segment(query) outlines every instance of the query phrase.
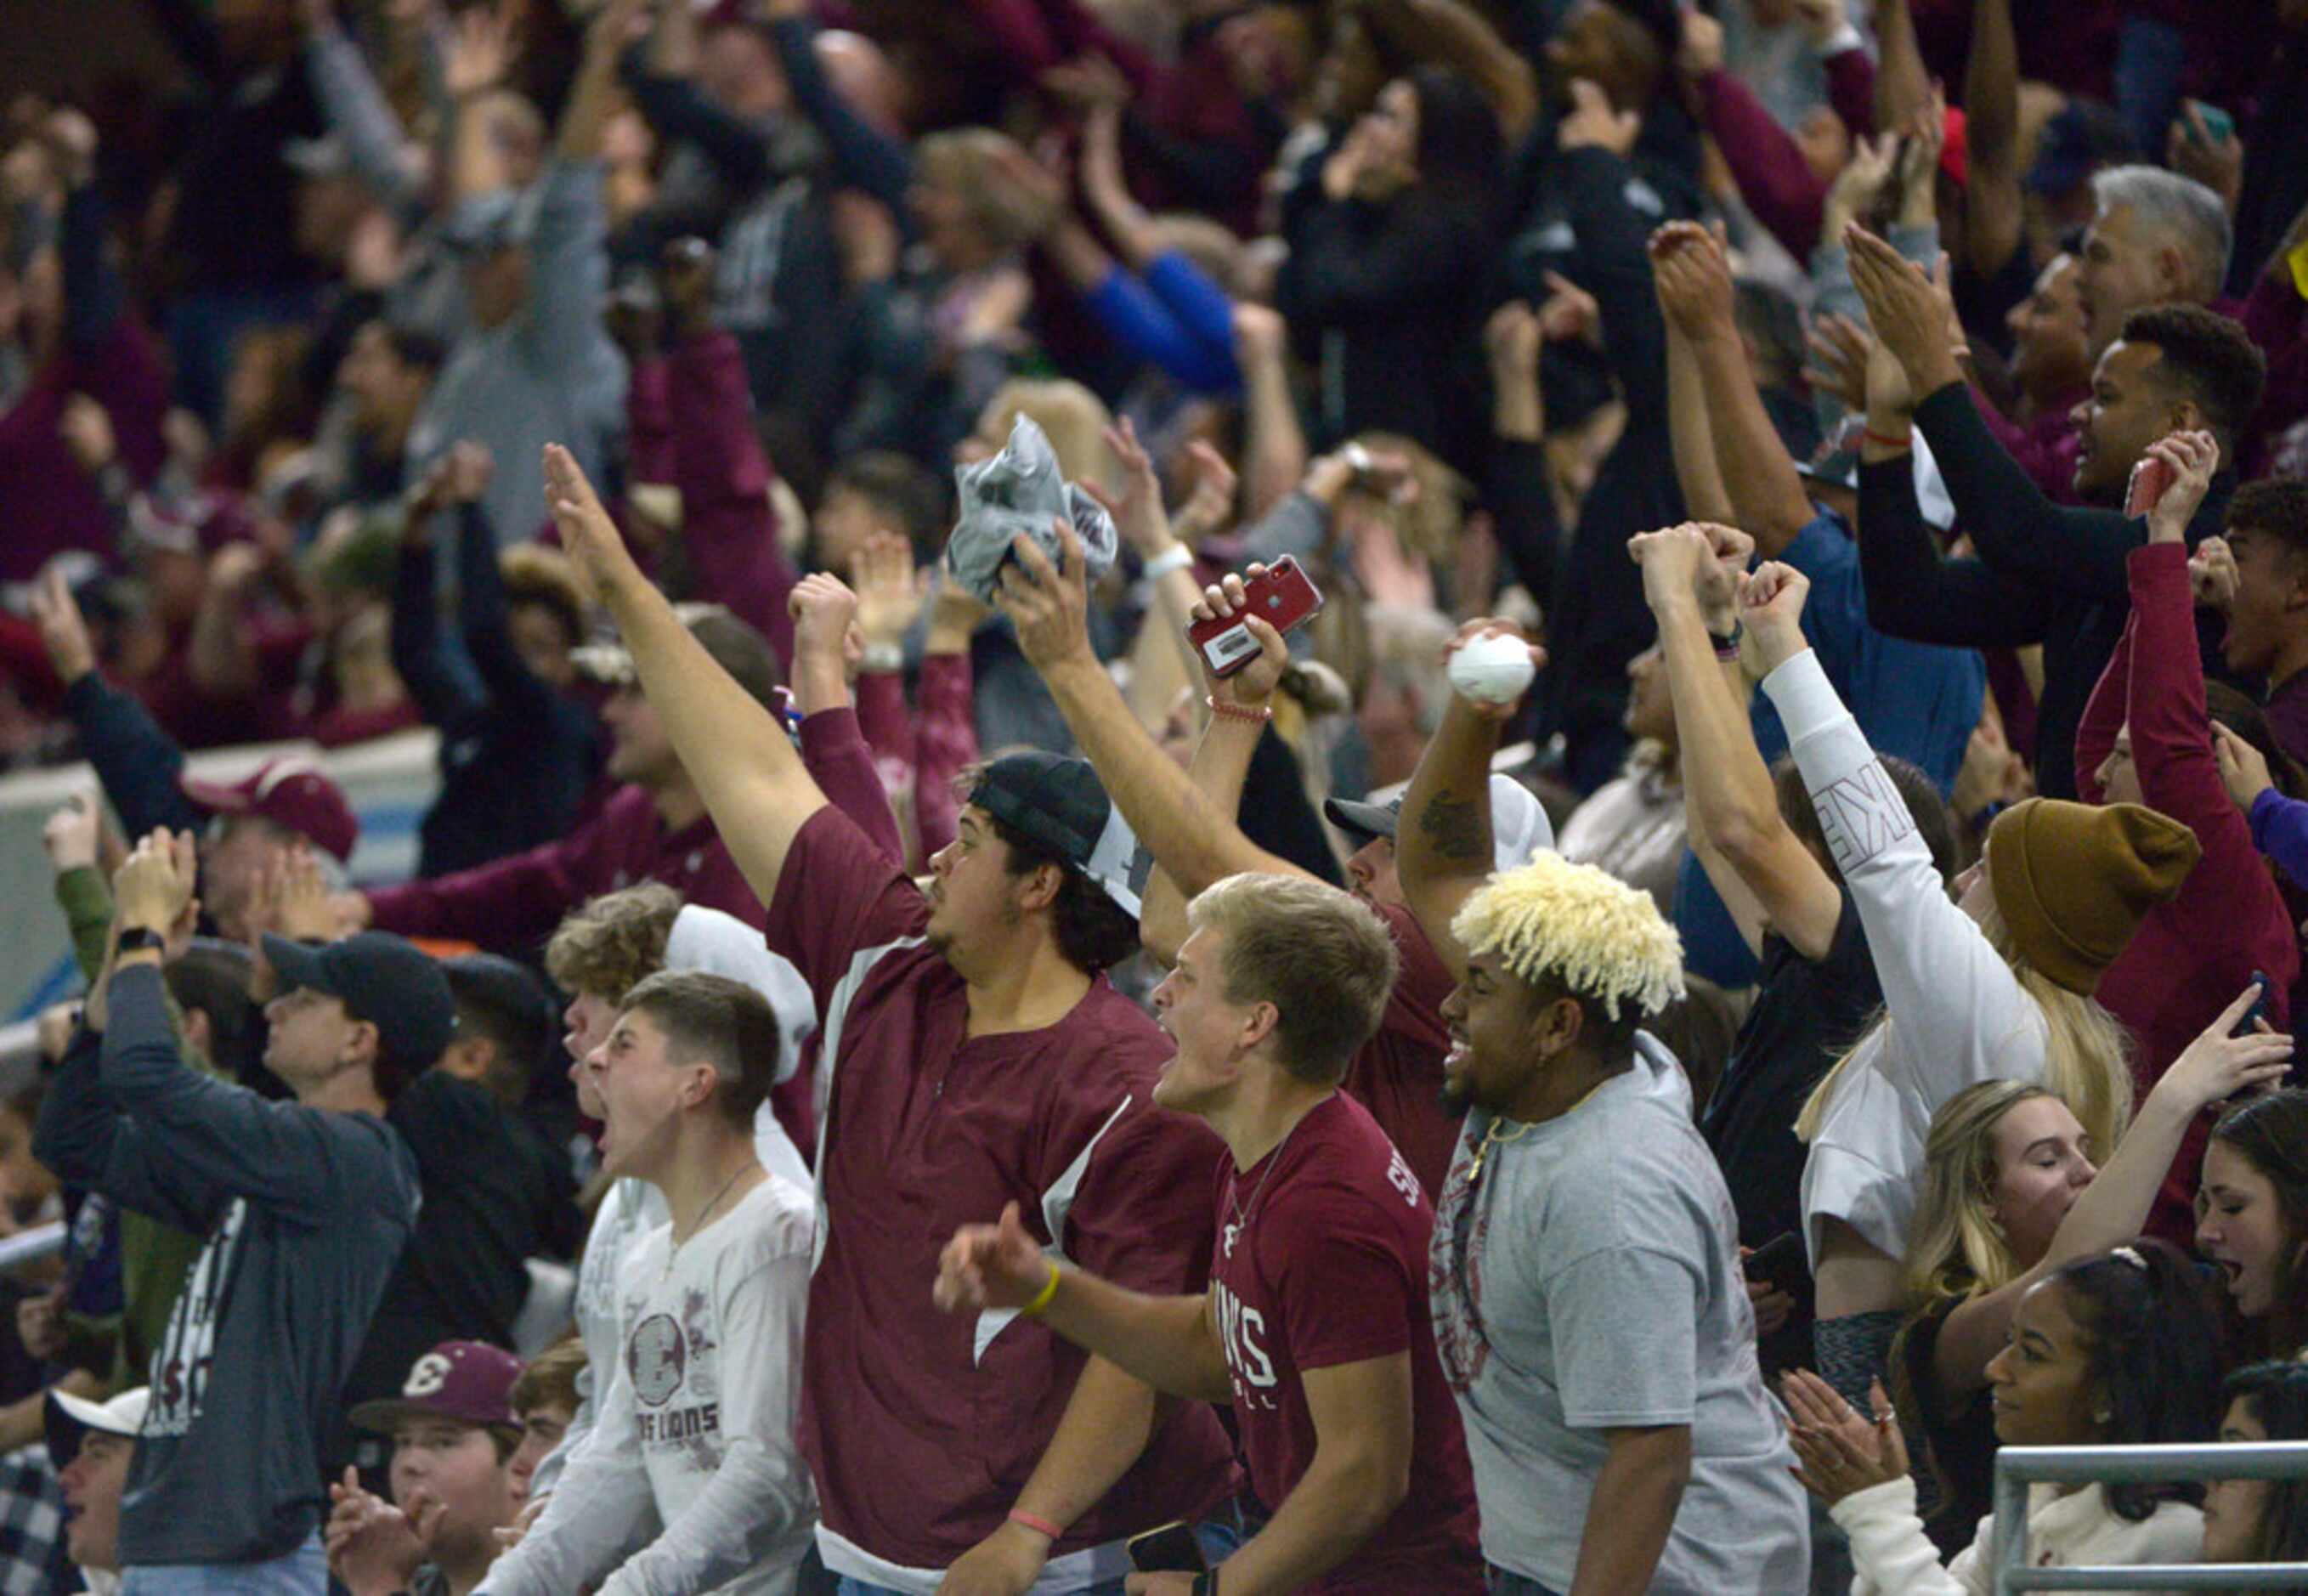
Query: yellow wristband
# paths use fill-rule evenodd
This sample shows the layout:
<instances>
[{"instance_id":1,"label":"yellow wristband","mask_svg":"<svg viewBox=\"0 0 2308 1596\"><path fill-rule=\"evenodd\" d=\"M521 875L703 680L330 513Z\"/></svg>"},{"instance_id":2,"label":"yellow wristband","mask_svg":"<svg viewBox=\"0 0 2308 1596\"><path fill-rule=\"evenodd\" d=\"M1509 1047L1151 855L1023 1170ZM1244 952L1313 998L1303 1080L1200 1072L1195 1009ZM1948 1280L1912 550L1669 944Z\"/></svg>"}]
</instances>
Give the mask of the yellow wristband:
<instances>
[{"instance_id":1,"label":"yellow wristband","mask_svg":"<svg viewBox=\"0 0 2308 1596\"><path fill-rule=\"evenodd\" d=\"M1019 1310L1026 1317L1038 1316L1053 1300L1059 1285L1060 1272L1058 1264L1053 1263L1050 1267L1050 1275L1045 1286L1031 1300Z\"/></svg>"},{"instance_id":2,"label":"yellow wristband","mask_svg":"<svg viewBox=\"0 0 2308 1596\"><path fill-rule=\"evenodd\" d=\"M2296 290L2304 298L2308 298L2308 242L2304 242L2288 252L2286 260Z\"/></svg>"}]
</instances>

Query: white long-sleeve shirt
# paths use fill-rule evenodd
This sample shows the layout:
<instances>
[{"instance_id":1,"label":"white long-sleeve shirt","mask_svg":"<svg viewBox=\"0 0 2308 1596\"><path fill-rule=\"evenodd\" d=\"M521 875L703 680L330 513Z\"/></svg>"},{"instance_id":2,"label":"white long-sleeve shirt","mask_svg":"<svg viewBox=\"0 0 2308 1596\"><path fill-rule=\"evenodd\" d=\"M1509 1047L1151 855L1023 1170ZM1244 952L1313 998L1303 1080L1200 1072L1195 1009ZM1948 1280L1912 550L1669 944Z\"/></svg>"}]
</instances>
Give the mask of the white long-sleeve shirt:
<instances>
[{"instance_id":1,"label":"white long-sleeve shirt","mask_svg":"<svg viewBox=\"0 0 2308 1596\"><path fill-rule=\"evenodd\" d=\"M794 1439L799 1408L803 1325L814 1224L812 1195L773 1174L676 1250L669 1224L652 1230L633 1247L620 1276L619 1347L591 1435L572 1457L537 1526L492 1569L483 1589L492 1596L561 1596L598 1584L599 1596L788 1596L815 1528L814 1490ZM619 1557L655 1515L663 1531L622 1563Z\"/></svg>"},{"instance_id":2,"label":"white long-sleeve shirt","mask_svg":"<svg viewBox=\"0 0 2308 1596\"><path fill-rule=\"evenodd\" d=\"M579 1406L563 1442L537 1468L531 1489L538 1499L557 1488L564 1467L591 1430L619 1351L616 1294L625 1255L650 1229L667 1223L670 1216L656 1188L636 1178L616 1181L599 1204L579 1264L573 1313L588 1357ZM760 932L723 911L689 904L678 911L668 936L666 968L721 975L751 985L769 1002L779 1021L779 1053L776 1079L781 1083L796 1074L804 1040L816 1029L814 997L792 962L768 950ZM755 1116L755 1151L764 1168L805 1191L814 1189L810 1168L765 1100Z\"/></svg>"},{"instance_id":3,"label":"white long-sleeve shirt","mask_svg":"<svg viewBox=\"0 0 2308 1596\"><path fill-rule=\"evenodd\" d=\"M1831 1516L1850 1538L1855 1574L1851 1596L1993 1596L1994 1515L1981 1519L1975 1542L1944 1567L1916 1513L1914 1480L1906 1476L1853 1494L1830 1507ZM2201 1511L2181 1502L2159 1501L2148 1519L2133 1523L2111 1511L2102 1487L2094 1485L2063 1495L2054 1485L2037 1485L2030 1488L2028 1514L2028 1560L2030 1566L2175 1565L2197 1562L2201 1554L2203 1533Z\"/></svg>"},{"instance_id":4,"label":"white long-sleeve shirt","mask_svg":"<svg viewBox=\"0 0 2308 1596\"><path fill-rule=\"evenodd\" d=\"M1810 1262L1819 1264L1824 1218L1841 1220L1891 1258L1904 1255L1925 1171L1924 1148L1931 1118L1946 1100L1976 1082L2002 1078L2041 1083L2049 1031L2041 1009L1974 920L1952 902L1901 796L1830 685L1815 653L1806 649L1766 677L1761 686L1778 711L1832 857L1852 894L1877 970L1890 1023L1869 1033L1834 1088L1807 1159L1802 1186Z\"/></svg>"}]
</instances>

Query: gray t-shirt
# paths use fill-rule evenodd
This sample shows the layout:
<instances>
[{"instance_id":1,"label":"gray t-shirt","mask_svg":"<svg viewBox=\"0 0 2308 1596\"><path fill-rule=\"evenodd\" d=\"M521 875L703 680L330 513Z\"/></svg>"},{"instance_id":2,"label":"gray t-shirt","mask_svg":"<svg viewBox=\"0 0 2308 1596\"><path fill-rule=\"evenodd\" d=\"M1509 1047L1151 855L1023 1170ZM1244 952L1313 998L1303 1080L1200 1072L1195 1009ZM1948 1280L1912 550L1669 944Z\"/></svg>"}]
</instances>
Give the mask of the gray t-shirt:
<instances>
[{"instance_id":1,"label":"gray t-shirt","mask_svg":"<svg viewBox=\"0 0 2308 1596\"><path fill-rule=\"evenodd\" d=\"M1693 1471L1649 1590L1669 1596L1802 1591L1809 1575L1808 1517L1779 1415L1761 1385L1753 1320L1739 1268L1734 1207L1708 1149L1690 1120L1688 1089L1673 1057L1647 1034L1637 1037L1638 1062L1559 1118L1521 1129L1504 1122L1469 1189L1474 1154L1495 1122L1473 1110L1437 1210L1432 1278L1438 1352L1460 1408L1481 1514L1483 1550L1489 1563L1558 1590L1571 1587L1610 1428L1689 1425Z\"/></svg>"}]
</instances>

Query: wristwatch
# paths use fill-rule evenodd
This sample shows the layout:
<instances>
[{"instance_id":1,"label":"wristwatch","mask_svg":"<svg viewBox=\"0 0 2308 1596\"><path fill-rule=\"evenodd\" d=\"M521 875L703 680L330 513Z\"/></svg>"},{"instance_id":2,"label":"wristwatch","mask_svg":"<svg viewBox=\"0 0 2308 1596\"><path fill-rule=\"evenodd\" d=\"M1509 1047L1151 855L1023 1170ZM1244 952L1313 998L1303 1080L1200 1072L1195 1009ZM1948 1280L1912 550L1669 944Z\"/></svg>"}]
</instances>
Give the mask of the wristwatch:
<instances>
[{"instance_id":1,"label":"wristwatch","mask_svg":"<svg viewBox=\"0 0 2308 1596\"><path fill-rule=\"evenodd\" d=\"M163 953L166 947L166 938L161 932L147 927L139 927L124 929L118 936L116 945L117 953L125 953L149 950L157 953Z\"/></svg>"}]
</instances>

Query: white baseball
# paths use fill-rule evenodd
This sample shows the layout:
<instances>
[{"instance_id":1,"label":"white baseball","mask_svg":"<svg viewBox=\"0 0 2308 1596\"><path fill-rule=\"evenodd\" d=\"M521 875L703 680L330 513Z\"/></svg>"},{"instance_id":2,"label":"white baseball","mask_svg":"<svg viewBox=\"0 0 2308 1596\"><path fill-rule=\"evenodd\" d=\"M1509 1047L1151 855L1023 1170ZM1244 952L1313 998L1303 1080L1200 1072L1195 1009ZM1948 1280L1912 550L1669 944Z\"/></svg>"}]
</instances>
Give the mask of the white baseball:
<instances>
[{"instance_id":1,"label":"white baseball","mask_svg":"<svg viewBox=\"0 0 2308 1596\"><path fill-rule=\"evenodd\" d=\"M1465 697L1482 703L1503 703L1514 701L1526 691L1536 676L1527 643L1516 636L1491 634L1470 640L1450 657L1447 674L1452 687Z\"/></svg>"}]
</instances>

